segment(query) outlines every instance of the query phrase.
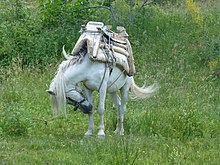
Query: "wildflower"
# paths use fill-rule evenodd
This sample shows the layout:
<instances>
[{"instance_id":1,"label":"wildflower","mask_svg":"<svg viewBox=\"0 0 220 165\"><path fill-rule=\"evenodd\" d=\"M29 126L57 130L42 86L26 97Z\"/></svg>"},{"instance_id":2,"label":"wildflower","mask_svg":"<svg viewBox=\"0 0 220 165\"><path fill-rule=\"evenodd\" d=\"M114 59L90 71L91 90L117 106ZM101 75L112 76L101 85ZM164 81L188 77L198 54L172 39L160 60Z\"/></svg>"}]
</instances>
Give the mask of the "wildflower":
<instances>
[{"instance_id":1,"label":"wildflower","mask_svg":"<svg viewBox=\"0 0 220 165\"><path fill-rule=\"evenodd\" d=\"M212 71L216 70L217 69L218 61L217 59L211 59L209 62L209 66Z\"/></svg>"},{"instance_id":2,"label":"wildflower","mask_svg":"<svg viewBox=\"0 0 220 165\"><path fill-rule=\"evenodd\" d=\"M196 23L200 26L204 25L203 24L203 18L202 16L199 8L193 0L186 0L186 6L188 10L189 10L192 17Z\"/></svg>"}]
</instances>

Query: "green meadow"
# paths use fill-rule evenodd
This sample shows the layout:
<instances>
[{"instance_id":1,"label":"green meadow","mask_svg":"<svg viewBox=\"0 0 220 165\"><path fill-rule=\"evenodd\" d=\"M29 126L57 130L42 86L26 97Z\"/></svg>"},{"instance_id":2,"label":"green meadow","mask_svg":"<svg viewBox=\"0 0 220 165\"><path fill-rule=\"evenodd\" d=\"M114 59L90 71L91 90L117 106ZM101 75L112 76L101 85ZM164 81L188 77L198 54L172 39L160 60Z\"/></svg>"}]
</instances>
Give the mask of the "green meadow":
<instances>
[{"instance_id":1,"label":"green meadow","mask_svg":"<svg viewBox=\"0 0 220 165\"><path fill-rule=\"evenodd\" d=\"M59 63L64 59L61 53L62 45L66 45L66 49L70 52L79 36L80 25L89 20L103 21L107 24L113 24L113 28L119 23L110 17L112 13L103 8L91 9L88 14L77 4L71 6L69 0L63 5L61 0L54 4L43 0L33 1L12 0L0 2L0 46L0 60L1 65L0 72L0 164L4 165L19 164L51 164L104 165L108 164L117 165L126 165L133 164L137 165L168 164L204 164L217 165L220 161L220 32L220 4L219 0L201 1L170 1L164 4L157 2L141 7L141 2L133 6L133 20L128 20L130 9L129 2L119 0L111 2L113 7L116 2L120 5L113 11L120 17L119 21L128 31L133 50L137 73L134 77L136 82L140 87L144 84L149 85L157 81L161 87L154 97L147 100L129 99L125 116L125 136L120 136L113 133L116 123L116 113L109 99L106 99L105 120L105 127L106 137L101 139L97 136L99 117L97 111L98 93L95 91L95 131L92 137L83 137L87 129L88 116L79 111L73 111L73 107L67 106L68 113L67 118L63 117L53 118L51 110L49 97L46 91L55 73ZM86 8L91 5L89 1L76 1L85 3ZM69 14L70 9L80 11ZM94 4L99 4L97 0Z\"/></svg>"}]
</instances>

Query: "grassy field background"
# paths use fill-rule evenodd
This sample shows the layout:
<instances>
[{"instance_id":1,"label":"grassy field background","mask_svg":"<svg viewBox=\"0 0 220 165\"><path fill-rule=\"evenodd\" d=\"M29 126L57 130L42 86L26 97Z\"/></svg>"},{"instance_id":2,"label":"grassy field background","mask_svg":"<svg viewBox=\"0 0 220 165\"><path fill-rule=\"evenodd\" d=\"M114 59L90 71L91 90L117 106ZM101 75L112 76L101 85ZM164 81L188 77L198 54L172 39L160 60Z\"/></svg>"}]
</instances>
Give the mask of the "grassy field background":
<instances>
[{"instance_id":1,"label":"grassy field background","mask_svg":"<svg viewBox=\"0 0 220 165\"><path fill-rule=\"evenodd\" d=\"M125 117L125 136L118 136L113 134L116 122L116 114L109 99L106 100L105 120L106 130L106 139L101 139L95 135L86 139L83 135L87 129L87 116L78 111L72 111L72 107L68 107L68 118L60 117L51 121L52 115L50 108L49 99L46 91L59 63L48 63L42 70L42 67L23 68L21 56L13 57L9 67L1 67L0 102L0 164L83 164L87 165L116 164L120 165L135 164L208 164L212 165L219 164L220 158L220 80L217 74L220 57L220 3L216 1L208 1L204 3L197 3L198 8L187 6L184 2L179 5L173 5L169 4L164 6L151 5L139 15L137 24L145 28L139 29L135 26L129 29L130 39L132 43L137 73L135 77L136 82L140 87L145 81L148 86L156 80L161 87L157 95L148 100L128 100ZM97 127L99 117L95 110L95 123ZM47 126L43 120L48 120Z\"/></svg>"}]
</instances>

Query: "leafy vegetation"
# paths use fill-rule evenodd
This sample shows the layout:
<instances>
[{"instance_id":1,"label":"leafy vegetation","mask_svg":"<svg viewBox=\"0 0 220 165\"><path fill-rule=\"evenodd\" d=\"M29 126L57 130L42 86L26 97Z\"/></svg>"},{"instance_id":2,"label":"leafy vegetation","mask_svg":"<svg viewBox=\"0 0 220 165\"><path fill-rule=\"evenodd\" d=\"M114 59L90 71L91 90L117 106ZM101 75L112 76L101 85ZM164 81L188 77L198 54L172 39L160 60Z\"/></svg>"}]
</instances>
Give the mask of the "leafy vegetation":
<instances>
[{"instance_id":1,"label":"leafy vegetation","mask_svg":"<svg viewBox=\"0 0 220 165\"><path fill-rule=\"evenodd\" d=\"M220 43L219 33L220 23L220 3L216 0L203 2L187 0L183 2L169 1L158 1L143 6L142 1L133 4L131 13L129 1L111 1L111 8L90 8L90 6L104 6L109 7L109 3L100 1L48 1L38 0L37 2L31 1L12 0L12 1L0 1L0 33L1 37L0 58L0 139L0 164L121 164L218 164L220 156L219 152L220 146L220 96L219 79ZM54 75L57 65L63 58L61 51L62 45L66 45L67 49L71 50L79 35L80 25L89 20L102 21L115 27L117 24L124 25L128 31L133 49L137 73L134 78L139 86L146 80L148 85L157 80L161 87L160 91L155 97L148 100L130 100L127 105L127 111L125 117L125 136L121 137L113 134L116 120L116 114L108 98L106 102L105 121L107 138L101 139L95 135L89 138L84 138L83 135L87 128L87 116L78 111L72 111L72 107L68 107L68 118L61 117L54 119L50 110L49 99L45 91ZM95 112L95 122L97 126L99 117Z\"/></svg>"}]
</instances>

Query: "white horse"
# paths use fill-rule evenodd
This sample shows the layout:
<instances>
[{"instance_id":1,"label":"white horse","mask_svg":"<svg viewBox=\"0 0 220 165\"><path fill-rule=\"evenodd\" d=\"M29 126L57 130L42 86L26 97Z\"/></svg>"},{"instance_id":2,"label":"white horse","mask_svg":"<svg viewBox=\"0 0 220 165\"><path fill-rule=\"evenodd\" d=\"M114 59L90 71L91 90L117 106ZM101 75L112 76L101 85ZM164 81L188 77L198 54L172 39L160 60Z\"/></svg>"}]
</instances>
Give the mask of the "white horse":
<instances>
[{"instance_id":1,"label":"white horse","mask_svg":"<svg viewBox=\"0 0 220 165\"><path fill-rule=\"evenodd\" d=\"M98 136L105 136L104 127L104 111L105 105L106 93L108 93L114 105L117 110L117 124L115 132L121 135L125 134L124 133L123 123L124 121L124 113L126 109L126 103L128 99L128 95L129 91L134 95L139 98L150 98L159 87L160 86L156 83L150 86L141 88L136 85L133 77L129 77L123 70L116 66L110 67L106 63L95 61L89 60L89 55L85 52L78 56L72 56L67 54L63 47L63 52L64 56L67 60L61 63L48 91L51 97L51 103L53 111L58 114L61 112L66 114L66 104L68 103L76 106L81 108L83 112L89 114L89 122L88 131L84 134L87 136L92 135L94 130L93 100L92 94L95 90L99 92L99 98L98 111L100 118ZM86 97L83 94L78 86L81 81L84 86ZM120 96L119 98L118 91L120 91Z\"/></svg>"}]
</instances>

